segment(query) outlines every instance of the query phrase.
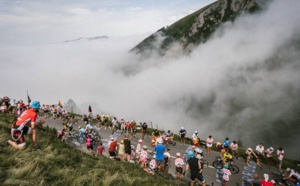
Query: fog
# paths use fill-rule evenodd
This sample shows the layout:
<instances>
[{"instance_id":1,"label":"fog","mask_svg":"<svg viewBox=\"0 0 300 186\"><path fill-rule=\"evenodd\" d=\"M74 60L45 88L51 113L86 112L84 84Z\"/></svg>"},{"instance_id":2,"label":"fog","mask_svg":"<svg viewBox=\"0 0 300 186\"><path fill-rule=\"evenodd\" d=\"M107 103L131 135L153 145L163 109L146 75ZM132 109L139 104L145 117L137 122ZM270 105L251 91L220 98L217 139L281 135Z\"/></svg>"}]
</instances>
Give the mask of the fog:
<instances>
[{"instance_id":1,"label":"fog","mask_svg":"<svg viewBox=\"0 0 300 186\"><path fill-rule=\"evenodd\" d=\"M282 146L286 151L286 157L299 158L298 142L300 115L300 21L299 13L300 1L292 0L288 2L277 0L268 5L265 10L255 15L244 14L233 23L226 23L217 31L209 41L198 47L189 55L180 55L180 47L175 44L173 50L164 58L154 54L152 58L141 60L140 56L127 52L139 42L144 39L141 35L137 36L117 37L101 40L87 41L83 40L78 42L23 46L7 46L1 48L0 59L1 63L0 76L1 96L7 95L13 98L26 100L27 89L32 100L39 100L43 103L50 104L57 103L60 99L64 104L69 99L74 100L84 114L88 109L88 105L92 106L94 114L108 114L131 120L152 122L153 126L158 125L160 129L172 129L176 134L182 125L187 129L189 137L196 129L199 133L201 139L206 139L209 135L213 135L215 141L223 141L225 137L235 140L241 140L245 146L253 147L262 141L266 149L271 146L275 149Z\"/></svg>"}]
</instances>

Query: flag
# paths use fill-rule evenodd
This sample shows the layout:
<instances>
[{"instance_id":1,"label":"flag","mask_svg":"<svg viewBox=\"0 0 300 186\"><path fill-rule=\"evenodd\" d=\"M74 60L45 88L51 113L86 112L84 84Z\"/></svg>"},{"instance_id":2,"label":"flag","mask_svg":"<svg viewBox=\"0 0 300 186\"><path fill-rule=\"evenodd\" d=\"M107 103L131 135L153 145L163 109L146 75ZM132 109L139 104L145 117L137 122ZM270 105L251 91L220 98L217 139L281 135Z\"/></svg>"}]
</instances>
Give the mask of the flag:
<instances>
[{"instance_id":1,"label":"flag","mask_svg":"<svg viewBox=\"0 0 300 186\"><path fill-rule=\"evenodd\" d=\"M31 102L31 100L29 96L28 92L27 90L27 94L28 104L32 103Z\"/></svg>"},{"instance_id":2,"label":"flag","mask_svg":"<svg viewBox=\"0 0 300 186\"><path fill-rule=\"evenodd\" d=\"M91 114L92 110L92 109L90 105L89 104L88 112L90 112Z\"/></svg>"},{"instance_id":3,"label":"flag","mask_svg":"<svg viewBox=\"0 0 300 186\"><path fill-rule=\"evenodd\" d=\"M58 104L61 108L62 106L62 104L60 100L59 100Z\"/></svg>"}]
</instances>

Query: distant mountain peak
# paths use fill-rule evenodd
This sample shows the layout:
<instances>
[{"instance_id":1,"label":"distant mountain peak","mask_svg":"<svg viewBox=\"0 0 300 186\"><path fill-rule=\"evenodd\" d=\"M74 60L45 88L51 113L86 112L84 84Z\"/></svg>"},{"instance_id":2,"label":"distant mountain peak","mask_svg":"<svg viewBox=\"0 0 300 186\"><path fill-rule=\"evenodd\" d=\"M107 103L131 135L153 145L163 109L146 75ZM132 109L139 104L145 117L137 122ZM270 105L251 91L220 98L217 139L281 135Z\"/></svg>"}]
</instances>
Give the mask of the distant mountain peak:
<instances>
[{"instance_id":1,"label":"distant mountain peak","mask_svg":"<svg viewBox=\"0 0 300 186\"><path fill-rule=\"evenodd\" d=\"M76 39L68 40L61 42L63 43L76 42L77 41L84 40L91 41L101 39L108 39L109 37L105 35L104 36L100 36L90 37L80 37Z\"/></svg>"}]
</instances>

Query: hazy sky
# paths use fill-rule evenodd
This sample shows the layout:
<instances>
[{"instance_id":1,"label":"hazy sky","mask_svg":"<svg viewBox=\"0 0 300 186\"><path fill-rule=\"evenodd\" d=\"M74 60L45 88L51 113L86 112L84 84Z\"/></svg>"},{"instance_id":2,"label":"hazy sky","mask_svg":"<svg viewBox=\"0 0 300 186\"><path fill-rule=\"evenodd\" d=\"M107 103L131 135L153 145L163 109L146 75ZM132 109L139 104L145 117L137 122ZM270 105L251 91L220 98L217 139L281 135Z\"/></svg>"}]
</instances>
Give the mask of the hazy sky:
<instances>
[{"instance_id":1,"label":"hazy sky","mask_svg":"<svg viewBox=\"0 0 300 186\"><path fill-rule=\"evenodd\" d=\"M64 1L63 5L60 1L0 1L0 84L1 88L0 95L26 100L26 91L28 90L32 100L39 100L43 103L57 103L59 99L64 103L71 97L85 114L90 103L95 113L110 114L138 121L150 121L162 128L177 131L182 125L187 127L189 135L197 129L204 140L210 133L218 140L223 140L227 135L232 139L241 139L245 145L253 145L263 141L266 146L272 145L276 149L279 145L291 148L297 146L298 139L285 137L299 135L300 84L300 56L299 52L300 34L300 1L296 0L283 1L275 0L260 13L253 15L244 14L233 23L225 23L205 45L198 46L189 56L178 57L178 47L174 46L173 50L164 58L155 57L142 61L136 56L127 52L133 47L148 36L164 26L169 25L184 16L201 8L212 1L190 1L178 0L176 1L139 1ZM91 41L83 40L77 42L61 43L64 41L84 37L92 37L106 35L108 39ZM122 70L129 66L139 68L139 73L128 75Z\"/></svg>"}]
</instances>

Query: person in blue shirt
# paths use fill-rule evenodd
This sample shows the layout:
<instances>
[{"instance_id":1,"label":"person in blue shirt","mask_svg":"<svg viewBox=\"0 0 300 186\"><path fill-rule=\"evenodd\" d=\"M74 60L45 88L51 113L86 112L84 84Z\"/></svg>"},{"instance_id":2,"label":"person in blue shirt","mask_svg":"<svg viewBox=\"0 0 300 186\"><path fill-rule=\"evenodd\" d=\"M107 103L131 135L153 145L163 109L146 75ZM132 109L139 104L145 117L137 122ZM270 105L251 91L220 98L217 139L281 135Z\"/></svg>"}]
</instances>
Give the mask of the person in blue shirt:
<instances>
[{"instance_id":1,"label":"person in blue shirt","mask_svg":"<svg viewBox=\"0 0 300 186\"><path fill-rule=\"evenodd\" d=\"M154 146L156 153L156 163L159 171L163 172L164 170L164 158L165 146L163 144L163 140L160 138L158 138L157 141L157 145L155 145L155 148Z\"/></svg>"},{"instance_id":2,"label":"person in blue shirt","mask_svg":"<svg viewBox=\"0 0 300 186\"><path fill-rule=\"evenodd\" d=\"M223 146L228 153L229 144L230 146L230 141L228 137L224 140L223 145Z\"/></svg>"}]
</instances>

